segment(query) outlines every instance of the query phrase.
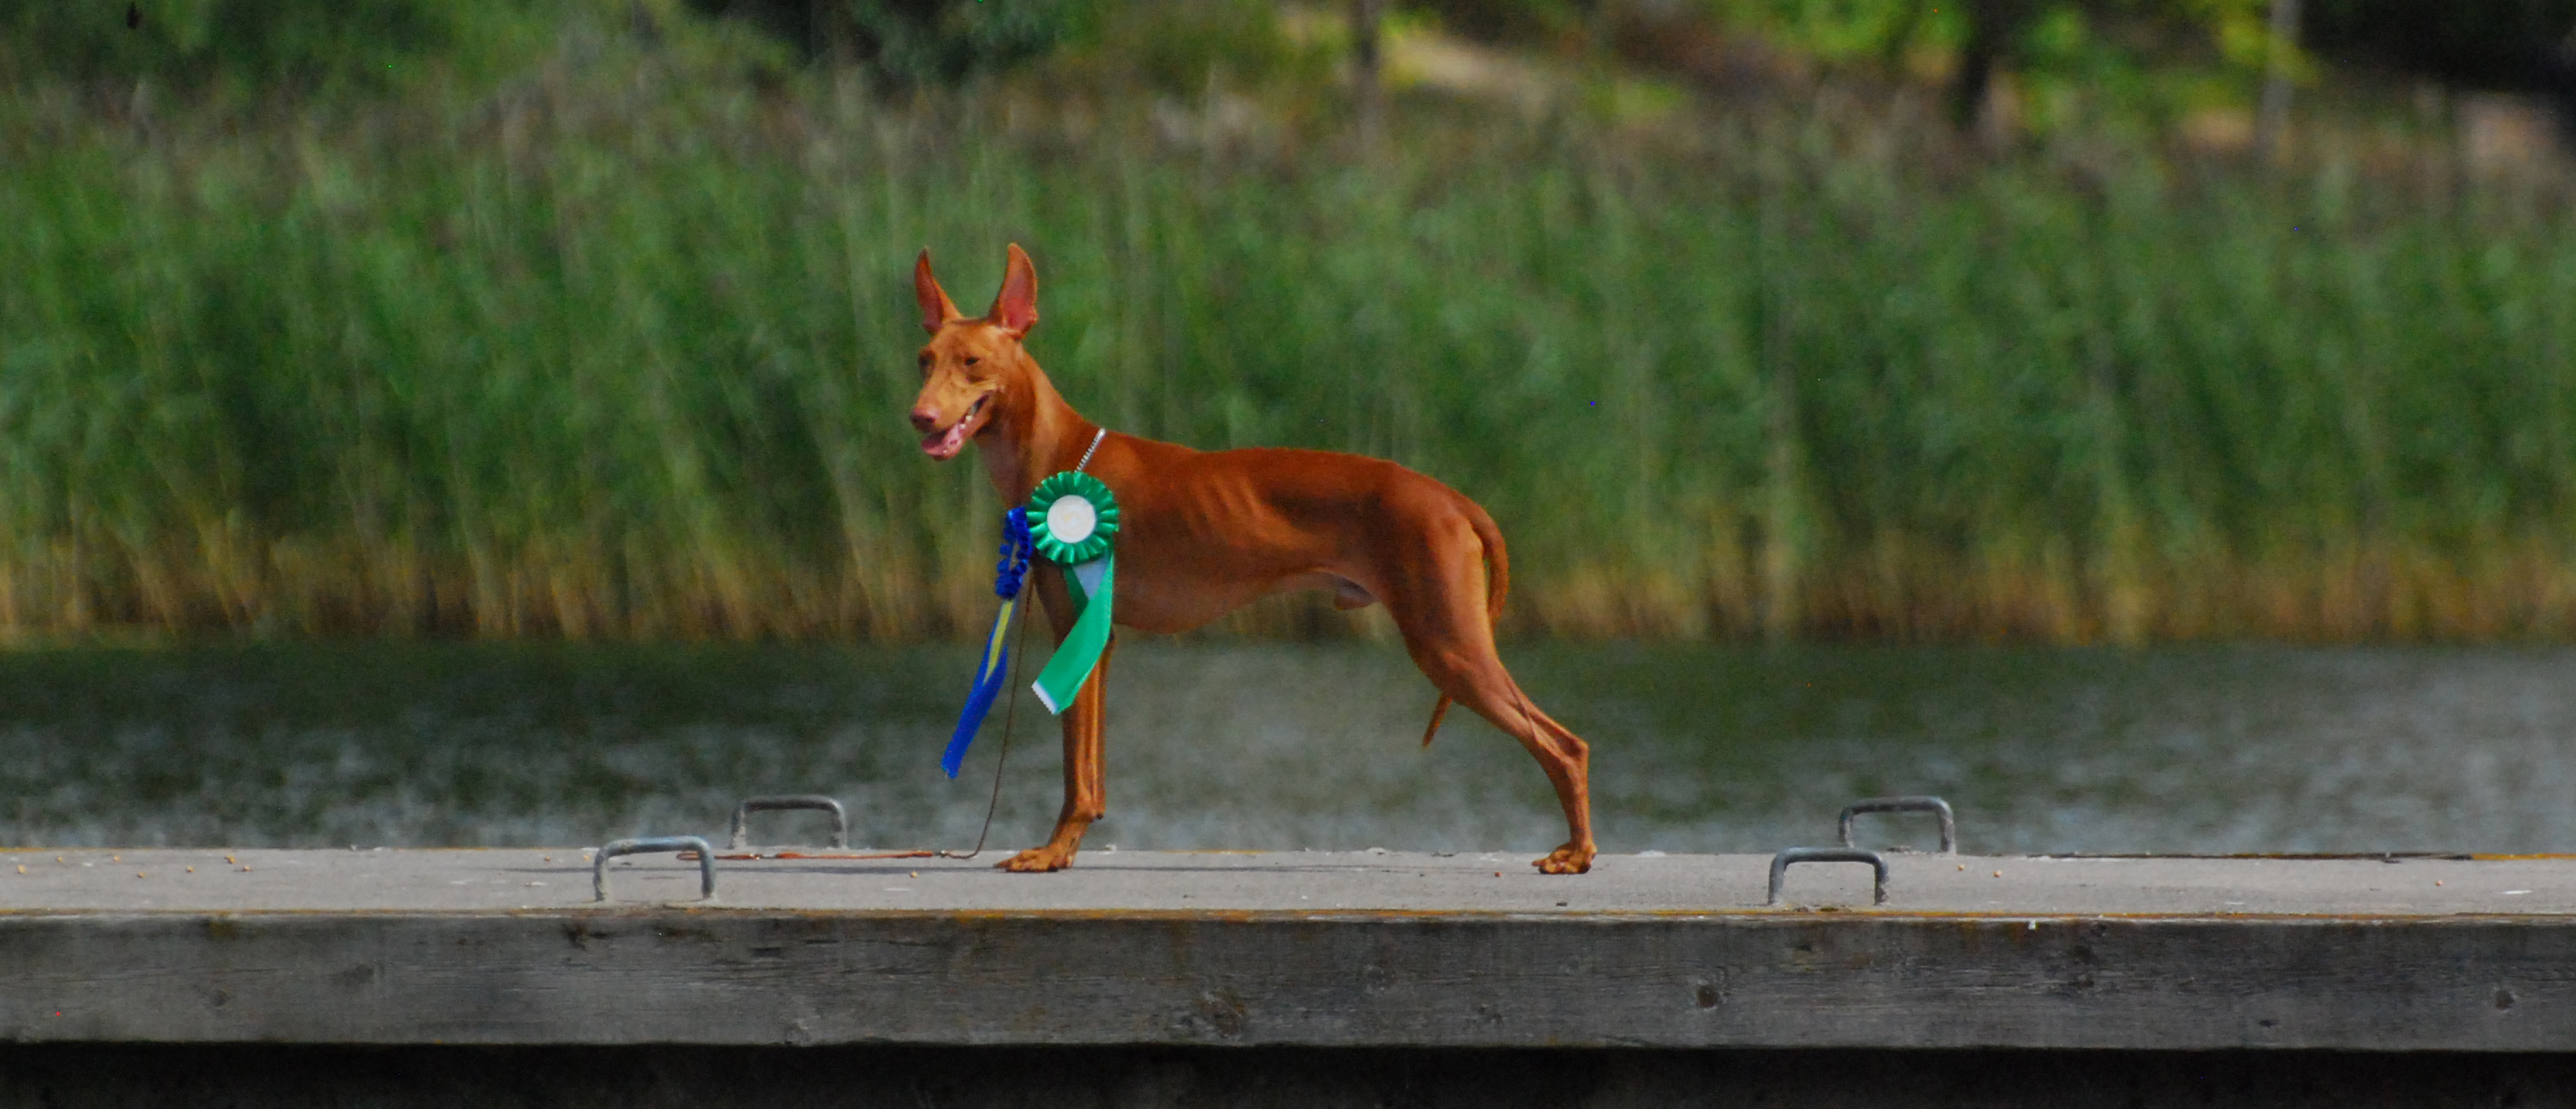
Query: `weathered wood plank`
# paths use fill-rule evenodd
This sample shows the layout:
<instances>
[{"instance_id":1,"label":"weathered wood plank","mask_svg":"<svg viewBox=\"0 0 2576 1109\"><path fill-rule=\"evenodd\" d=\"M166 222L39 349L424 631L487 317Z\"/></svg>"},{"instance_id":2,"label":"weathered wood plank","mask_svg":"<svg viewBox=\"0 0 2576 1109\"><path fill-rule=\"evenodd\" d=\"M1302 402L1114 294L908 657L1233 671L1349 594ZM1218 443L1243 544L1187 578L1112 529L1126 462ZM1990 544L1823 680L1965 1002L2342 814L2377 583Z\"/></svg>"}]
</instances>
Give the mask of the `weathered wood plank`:
<instances>
[{"instance_id":1,"label":"weathered wood plank","mask_svg":"<svg viewBox=\"0 0 2576 1109\"><path fill-rule=\"evenodd\" d=\"M664 909L469 913L19 915L0 921L0 1039L34 1041L560 1044L1154 1044L1461 1047L1539 1046L2465 1050L2560 1051L2576 1043L2576 923L2558 918L2239 919L2020 918L1893 914L1526 916L1456 914L832 913Z\"/></svg>"}]
</instances>

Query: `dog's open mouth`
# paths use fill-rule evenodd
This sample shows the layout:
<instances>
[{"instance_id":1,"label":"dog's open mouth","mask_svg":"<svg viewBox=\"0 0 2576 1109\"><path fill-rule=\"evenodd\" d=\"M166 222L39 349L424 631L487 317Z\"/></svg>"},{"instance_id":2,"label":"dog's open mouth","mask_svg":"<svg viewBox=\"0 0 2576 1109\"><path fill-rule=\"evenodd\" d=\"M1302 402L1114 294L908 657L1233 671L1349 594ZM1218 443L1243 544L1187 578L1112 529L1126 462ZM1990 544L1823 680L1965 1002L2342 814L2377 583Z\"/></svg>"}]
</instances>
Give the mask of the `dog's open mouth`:
<instances>
[{"instance_id":1,"label":"dog's open mouth","mask_svg":"<svg viewBox=\"0 0 2576 1109\"><path fill-rule=\"evenodd\" d=\"M945 430L924 437L921 442L922 449L934 459L944 461L955 457L962 449L966 441L977 429L977 418L990 398L989 394L977 399L955 423Z\"/></svg>"}]
</instances>

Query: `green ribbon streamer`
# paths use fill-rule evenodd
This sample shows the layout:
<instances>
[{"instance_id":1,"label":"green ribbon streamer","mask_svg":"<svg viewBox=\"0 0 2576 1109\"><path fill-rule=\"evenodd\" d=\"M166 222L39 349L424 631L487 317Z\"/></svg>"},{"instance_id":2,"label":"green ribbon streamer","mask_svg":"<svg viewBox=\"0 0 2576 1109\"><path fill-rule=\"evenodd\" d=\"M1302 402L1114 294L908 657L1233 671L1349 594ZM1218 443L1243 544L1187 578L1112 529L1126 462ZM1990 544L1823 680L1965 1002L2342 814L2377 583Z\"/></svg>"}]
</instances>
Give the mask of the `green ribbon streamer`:
<instances>
[{"instance_id":1,"label":"green ribbon streamer","mask_svg":"<svg viewBox=\"0 0 2576 1109\"><path fill-rule=\"evenodd\" d=\"M1037 555L1064 567L1067 587L1079 612L1074 625L1031 687L1050 714L1061 714L1095 670L1112 632L1114 569L1113 537L1119 528L1119 512L1113 492L1097 478L1075 470L1054 474L1039 484L1025 509ZM1083 533L1058 535L1050 518L1050 509L1069 497L1085 504L1068 506L1070 525ZM1080 509L1090 507L1090 527L1083 529Z\"/></svg>"},{"instance_id":2,"label":"green ribbon streamer","mask_svg":"<svg viewBox=\"0 0 2576 1109\"><path fill-rule=\"evenodd\" d=\"M1060 714L1073 700L1093 672L1110 637L1115 566L1113 553L1098 558L1099 573L1098 588L1085 591L1074 579L1076 568L1067 568L1068 585L1082 606L1074 626L1033 683L1033 692L1051 714Z\"/></svg>"}]
</instances>

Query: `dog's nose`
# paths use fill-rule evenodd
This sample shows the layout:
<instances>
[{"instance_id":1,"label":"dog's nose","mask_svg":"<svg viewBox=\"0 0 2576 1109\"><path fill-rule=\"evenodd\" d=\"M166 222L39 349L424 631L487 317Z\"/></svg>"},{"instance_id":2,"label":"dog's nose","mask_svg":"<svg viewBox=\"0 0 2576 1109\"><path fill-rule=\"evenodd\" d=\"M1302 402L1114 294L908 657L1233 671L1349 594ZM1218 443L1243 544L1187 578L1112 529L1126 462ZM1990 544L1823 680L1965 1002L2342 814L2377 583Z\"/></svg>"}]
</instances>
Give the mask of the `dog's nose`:
<instances>
[{"instance_id":1,"label":"dog's nose","mask_svg":"<svg viewBox=\"0 0 2576 1109\"><path fill-rule=\"evenodd\" d=\"M910 421L917 431L927 434L937 429L938 421L936 411L926 407L917 407L908 414Z\"/></svg>"}]
</instances>

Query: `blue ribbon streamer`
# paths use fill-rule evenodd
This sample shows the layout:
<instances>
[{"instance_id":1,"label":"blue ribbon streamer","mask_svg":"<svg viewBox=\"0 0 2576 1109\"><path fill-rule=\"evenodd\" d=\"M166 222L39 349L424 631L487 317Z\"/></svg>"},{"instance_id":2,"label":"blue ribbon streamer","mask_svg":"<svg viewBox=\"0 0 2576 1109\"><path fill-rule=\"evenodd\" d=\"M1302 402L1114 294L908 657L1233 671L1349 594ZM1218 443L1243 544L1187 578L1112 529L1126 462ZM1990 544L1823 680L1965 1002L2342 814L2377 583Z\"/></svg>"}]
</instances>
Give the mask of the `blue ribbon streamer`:
<instances>
[{"instance_id":1,"label":"blue ribbon streamer","mask_svg":"<svg viewBox=\"0 0 2576 1109\"><path fill-rule=\"evenodd\" d=\"M1025 509L1015 507L1005 514L1001 556L996 568L995 592L1003 600L964 711L940 762L949 779L957 778L965 755L1005 683L1009 654L1008 634L1017 611L1017 598L1023 587L1033 547Z\"/></svg>"}]
</instances>

